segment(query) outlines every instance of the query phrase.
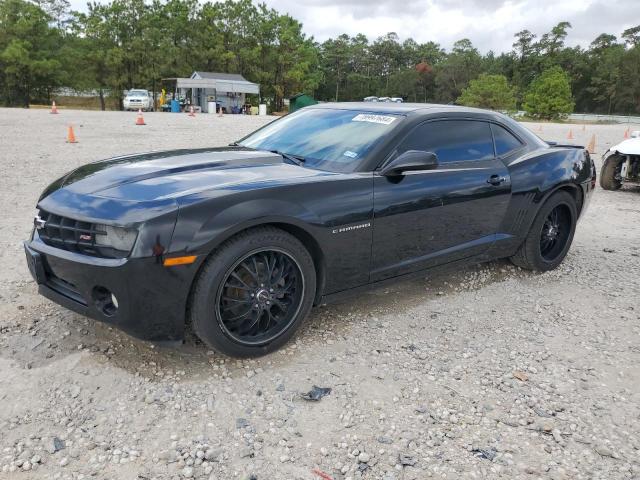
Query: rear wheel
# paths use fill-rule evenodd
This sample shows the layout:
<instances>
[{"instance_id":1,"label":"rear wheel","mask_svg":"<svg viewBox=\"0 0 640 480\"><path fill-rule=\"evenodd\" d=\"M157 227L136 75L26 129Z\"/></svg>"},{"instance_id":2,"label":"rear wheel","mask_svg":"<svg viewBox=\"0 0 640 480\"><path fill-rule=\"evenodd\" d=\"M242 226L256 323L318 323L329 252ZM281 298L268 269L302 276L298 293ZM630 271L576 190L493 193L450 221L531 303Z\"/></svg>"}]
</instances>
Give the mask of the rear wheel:
<instances>
[{"instance_id":1,"label":"rear wheel","mask_svg":"<svg viewBox=\"0 0 640 480\"><path fill-rule=\"evenodd\" d=\"M622 164L622 159L618 158L615 156L606 159L601 169L600 178L600 184L603 189L608 190L619 190L622 186L622 180L621 176Z\"/></svg>"},{"instance_id":2,"label":"rear wheel","mask_svg":"<svg viewBox=\"0 0 640 480\"><path fill-rule=\"evenodd\" d=\"M213 349L230 356L243 357L260 356L276 350L291 338L311 308L315 292L315 270L312 258L305 248L296 238L281 230L270 227L260 227L240 234L224 244L207 261L196 283L191 301L190 316L196 334Z\"/></svg>"},{"instance_id":3,"label":"rear wheel","mask_svg":"<svg viewBox=\"0 0 640 480\"><path fill-rule=\"evenodd\" d=\"M531 270L546 271L554 269L563 261L571 245L575 230L577 219L577 211L574 198L568 192L560 191L551 196L540 209L533 222L529 232L516 254L510 259L515 265Z\"/></svg>"}]
</instances>

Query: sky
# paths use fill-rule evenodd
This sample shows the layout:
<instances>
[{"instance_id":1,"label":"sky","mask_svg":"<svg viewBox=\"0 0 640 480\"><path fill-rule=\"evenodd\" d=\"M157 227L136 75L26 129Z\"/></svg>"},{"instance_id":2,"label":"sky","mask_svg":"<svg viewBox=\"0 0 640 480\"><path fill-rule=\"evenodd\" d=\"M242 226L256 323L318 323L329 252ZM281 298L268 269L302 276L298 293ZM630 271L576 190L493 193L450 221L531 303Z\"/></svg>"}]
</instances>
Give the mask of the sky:
<instances>
[{"instance_id":1,"label":"sky","mask_svg":"<svg viewBox=\"0 0 640 480\"><path fill-rule=\"evenodd\" d=\"M288 13L304 24L304 32L321 42L345 32L350 35L363 33L372 40L389 32L396 32L402 41L410 37L419 42L434 41L449 49L457 39L468 38L483 53L492 50L497 53L511 50L515 32L527 29L540 36L561 21L569 21L572 27L567 38L567 44L586 47L601 33L611 33L619 37L623 30L640 24L640 0L414 0L263 0L266 4L282 13ZM71 0L72 7L83 10L87 0Z\"/></svg>"}]
</instances>

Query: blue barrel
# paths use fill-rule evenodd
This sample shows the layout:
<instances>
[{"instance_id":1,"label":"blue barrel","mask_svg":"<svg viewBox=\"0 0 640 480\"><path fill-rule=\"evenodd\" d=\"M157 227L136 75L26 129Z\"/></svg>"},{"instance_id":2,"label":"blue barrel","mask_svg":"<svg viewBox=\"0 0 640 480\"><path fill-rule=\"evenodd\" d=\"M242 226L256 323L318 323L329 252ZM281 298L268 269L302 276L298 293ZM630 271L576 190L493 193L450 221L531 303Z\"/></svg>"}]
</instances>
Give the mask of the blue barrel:
<instances>
[{"instance_id":1,"label":"blue barrel","mask_svg":"<svg viewBox=\"0 0 640 480\"><path fill-rule=\"evenodd\" d=\"M174 113L180 113L180 103L179 101L174 99L175 100L171 100L171 112Z\"/></svg>"}]
</instances>

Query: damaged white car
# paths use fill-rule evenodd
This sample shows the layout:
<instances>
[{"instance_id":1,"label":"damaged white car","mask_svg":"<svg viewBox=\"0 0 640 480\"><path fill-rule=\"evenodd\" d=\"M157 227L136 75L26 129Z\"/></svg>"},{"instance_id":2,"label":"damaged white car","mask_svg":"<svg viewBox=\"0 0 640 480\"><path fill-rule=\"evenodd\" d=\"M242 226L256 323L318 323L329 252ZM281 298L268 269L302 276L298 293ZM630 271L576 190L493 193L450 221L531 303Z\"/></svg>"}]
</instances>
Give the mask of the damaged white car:
<instances>
[{"instance_id":1,"label":"damaged white car","mask_svg":"<svg viewBox=\"0 0 640 480\"><path fill-rule=\"evenodd\" d=\"M603 155L603 164L600 176L600 184L603 189L608 190L617 190L625 183L633 183L640 184L640 131L633 131L629 139L609 148Z\"/></svg>"}]
</instances>

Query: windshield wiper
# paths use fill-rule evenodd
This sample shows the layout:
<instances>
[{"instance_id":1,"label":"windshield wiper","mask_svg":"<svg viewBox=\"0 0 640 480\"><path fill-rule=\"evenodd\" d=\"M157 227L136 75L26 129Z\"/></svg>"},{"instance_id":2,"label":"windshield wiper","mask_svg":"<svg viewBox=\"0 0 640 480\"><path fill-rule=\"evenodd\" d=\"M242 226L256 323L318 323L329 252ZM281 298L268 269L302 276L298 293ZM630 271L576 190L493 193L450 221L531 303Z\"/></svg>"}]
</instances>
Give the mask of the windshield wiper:
<instances>
[{"instance_id":1,"label":"windshield wiper","mask_svg":"<svg viewBox=\"0 0 640 480\"><path fill-rule=\"evenodd\" d=\"M305 158L301 156L289 154L276 150L270 150L271 153L273 153L277 154L299 166L302 166L305 161Z\"/></svg>"}]
</instances>

